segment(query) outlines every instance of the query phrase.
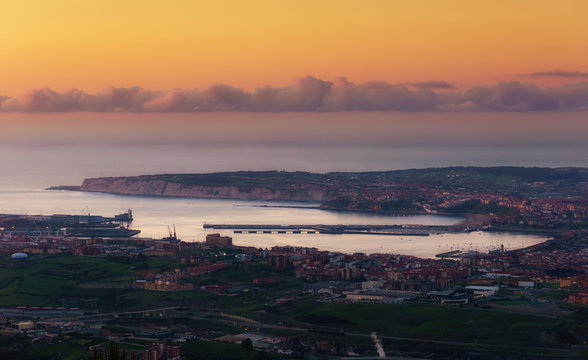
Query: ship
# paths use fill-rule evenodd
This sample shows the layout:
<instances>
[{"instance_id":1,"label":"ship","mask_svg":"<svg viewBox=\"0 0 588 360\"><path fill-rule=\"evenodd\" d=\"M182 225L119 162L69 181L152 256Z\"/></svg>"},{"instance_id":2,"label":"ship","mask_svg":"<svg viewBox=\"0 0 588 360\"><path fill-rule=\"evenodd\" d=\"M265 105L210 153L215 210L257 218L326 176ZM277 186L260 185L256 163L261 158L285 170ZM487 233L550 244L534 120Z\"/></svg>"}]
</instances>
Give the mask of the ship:
<instances>
[{"instance_id":1,"label":"ship","mask_svg":"<svg viewBox=\"0 0 588 360\"><path fill-rule=\"evenodd\" d=\"M127 212L111 217L98 216L89 214L85 215L70 215L66 214L38 215L0 214L0 229L5 231L25 233L29 235L65 235L77 237L108 238L119 238L130 237L139 234L141 230L130 229L129 226L133 219L132 210L128 210Z\"/></svg>"},{"instance_id":2,"label":"ship","mask_svg":"<svg viewBox=\"0 0 588 360\"><path fill-rule=\"evenodd\" d=\"M79 228L71 229L68 233L70 236L82 238L122 238L131 237L140 233L140 230L124 228L125 227L118 227L114 228Z\"/></svg>"}]
</instances>

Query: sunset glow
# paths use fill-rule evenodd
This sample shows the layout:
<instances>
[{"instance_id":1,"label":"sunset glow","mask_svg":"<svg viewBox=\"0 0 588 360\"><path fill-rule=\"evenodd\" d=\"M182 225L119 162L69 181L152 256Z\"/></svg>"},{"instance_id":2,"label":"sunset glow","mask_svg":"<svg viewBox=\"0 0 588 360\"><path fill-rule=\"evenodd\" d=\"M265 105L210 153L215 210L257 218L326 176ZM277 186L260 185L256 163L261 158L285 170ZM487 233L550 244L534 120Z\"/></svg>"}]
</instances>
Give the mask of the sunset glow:
<instances>
[{"instance_id":1,"label":"sunset glow","mask_svg":"<svg viewBox=\"0 0 588 360\"><path fill-rule=\"evenodd\" d=\"M61 168L55 173L82 178L89 170L93 175L255 169L328 170L387 169L448 165L494 165L585 166L588 99L588 1L359 1L352 0L246 1L136 1L8 0L0 2L0 165L11 169L16 161L28 169ZM125 154L122 167L109 168L121 161L121 154Z\"/></svg>"},{"instance_id":2,"label":"sunset glow","mask_svg":"<svg viewBox=\"0 0 588 360\"><path fill-rule=\"evenodd\" d=\"M60 92L73 88L95 93L109 87L139 86L155 90L205 88L218 83L228 84L250 91L267 84L277 87L287 86L294 79L308 75L331 81L342 75L355 82L385 81L391 84L443 80L463 90L476 85L493 85L500 81L522 81L544 86L560 86L566 83L585 81L588 61L588 3L584 1L495 1L489 2L455 1L262 1L127 1L8 0L0 2L0 95L18 96L32 89L48 87ZM554 71L580 72L578 76L524 76L520 75Z\"/></svg>"}]
</instances>

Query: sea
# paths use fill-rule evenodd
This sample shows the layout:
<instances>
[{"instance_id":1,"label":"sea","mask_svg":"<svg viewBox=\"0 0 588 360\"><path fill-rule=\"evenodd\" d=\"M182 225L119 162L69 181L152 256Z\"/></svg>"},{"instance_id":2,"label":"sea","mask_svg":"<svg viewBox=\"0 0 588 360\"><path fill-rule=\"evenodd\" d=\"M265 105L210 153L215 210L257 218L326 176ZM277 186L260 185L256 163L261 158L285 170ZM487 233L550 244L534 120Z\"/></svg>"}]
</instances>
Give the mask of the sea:
<instances>
[{"instance_id":1,"label":"sea","mask_svg":"<svg viewBox=\"0 0 588 360\"><path fill-rule=\"evenodd\" d=\"M44 190L52 185L80 185L84 178L94 177L173 173L196 173L245 170L330 171L373 171L452 166L544 166L549 167L588 166L588 123L583 112L517 113L459 113L348 112L344 113L208 113L186 114L72 113L0 113L0 213L37 214L90 214L110 216L132 209L135 217L132 227L141 230L140 236L157 238L167 236L169 227L176 226L178 237L187 241L203 241L208 231L203 228L204 223L238 224L407 224L444 225L458 223L462 218L439 216L393 216L339 212L316 209L317 204L126 196L107 194ZM503 246L507 249L521 248L545 241L547 236L477 232L458 234L433 234L427 237L359 235L299 234L235 234L229 231L214 231L231 236L236 245L270 248L277 245L303 246L347 253L395 253L425 257L452 250L490 251Z\"/></svg>"}]
</instances>

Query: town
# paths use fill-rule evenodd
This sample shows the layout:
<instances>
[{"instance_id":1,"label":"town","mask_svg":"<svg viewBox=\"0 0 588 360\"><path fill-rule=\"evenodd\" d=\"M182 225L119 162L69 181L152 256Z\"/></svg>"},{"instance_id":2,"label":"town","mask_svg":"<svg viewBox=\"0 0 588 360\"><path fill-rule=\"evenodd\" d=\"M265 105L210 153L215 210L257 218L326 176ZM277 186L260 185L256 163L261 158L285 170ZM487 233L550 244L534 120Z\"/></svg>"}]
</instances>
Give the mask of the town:
<instances>
[{"instance_id":1,"label":"town","mask_svg":"<svg viewBox=\"0 0 588 360\"><path fill-rule=\"evenodd\" d=\"M161 239L142 238L138 236L97 238L91 234L72 236L66 232L20 231L5 227L0 234L1 269L0 326L4 341L1 351L9 355L25 349L43 349L52 359L65 341L78 358L122 358L151 359L230 358L275 356L286 358L320 358L354 356L376 356L379 352L361 317L341 317L341 310L363 309L367 321L379 311L430 311L434 314L427 321L442 321L436 317L477 315L490 333L487 339L478 329L466 336L462 330L445 334L413 333L401 347L395 337L381 339L385 345L380 350L396 356L421 356L429 350L450 358L458 353L497 351L512 354L531 345L538 337L547 339L538 351L554 355L579 356L587 351L588 333L584 325L588 300L588 234L581 229L555 232L552 240L527 248L509 251L499 250L490 253L460 252L440 255L435 259L425 259L399 254L346 254L310 248L285 246L268 249L234 246L231 237L212 232L201 242L183 242L171 230L168 237ZM514 314L527 323L530 338L509 342L516 331L486 324L495 321L499 324ZM410 327L401 321L396 324L381 324L378 333L387 337ZM130 211L126 217L98 219L103 222L127 222L133 218ZM10 223L27 223L9 215Z\"/></svg>"},{"instance_id":2,"label":"town","mask_svg":"<svg viewBox=\"0 0 588 360\"><path fill-rule=\"evenodd\" d=\"M155 359L328 358L385 357L452 359L458 357L492 360L497 353L507 358L583 358L588 352L588 197L588 183L584 169L504 168L451 168L371 173L332 173L326 174L266 172L185 175L157 177L162 185L175 181L205 190L205 183L225 184L236 198L254 194L321 198L323 211L377 212L391 216L408 214L457 215L465 220L451 225L358 225L312 224L302 225L204 224L205 237L196 241L181 241L173 224L164 238L142 237L140 229L132 229L133 211L115 215L0 215L0 353L4 357L79 359ZM535 245L514 249L497 248L487 252L458 249L423 258L396 253L345 253L301 246L239 247L226 232L230 230L239 237L251 234L320 234L421 237L432 234L465 233L475 231L541 234L546 240ZM123 180L107 178L96 180L106 187ZM153 176L139 179L152 185ZM81 191L95 191L88 185ZM226 188L214 188L220 195Z\"/></svg>"}]
</instances>

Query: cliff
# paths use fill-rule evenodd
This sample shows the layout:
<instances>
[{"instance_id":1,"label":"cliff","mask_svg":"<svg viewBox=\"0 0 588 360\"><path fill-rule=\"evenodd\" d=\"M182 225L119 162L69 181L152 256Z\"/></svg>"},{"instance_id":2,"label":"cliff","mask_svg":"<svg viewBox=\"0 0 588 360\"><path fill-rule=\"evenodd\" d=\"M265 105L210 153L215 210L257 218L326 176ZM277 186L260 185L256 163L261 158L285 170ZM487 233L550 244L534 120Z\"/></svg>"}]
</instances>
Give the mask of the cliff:
<instances>
[{"instance_id":1,"label":"cliff","mask_svg":"<svg viewBox=\"0 0 588 360\"><path fill-rule=\"evenodd\" d=\"M561 168L557 169L508 167L478 168L474 167L452 167L442 168L402 170L378 172L339 172L323 173L272 171L246 171L192 174L167 174L124 177L110 177L85 179L79 191L170 197L188 197L251 200L303 201L323 203L323 209L381 212L423 212L422 206L416 204L430 204L434 200L441 202L447 200L442 193L453 193L457 188L460 192L479 193L497 193L506 194L515 192L520 196L534 196L538 193L554 193L567 189L575 194L588 179L588 168Z\"/></svg>"},{"instance_id":2,"label":"cliff","mask_svg":"<svg viewBox=\"0 0 588 360\"><path fill-rule=\"evenodd\" d=\"M187 184L161 178L151 177L113 177L109 178L99 178L85 179L79 191L112 193L117 194L174 197L187 197L256 200L274 200L289 201L322 202L332 199L334 195L332 191L317 189L288 189L272 188L261 186L211 185Z\"/></svg>"}]
</instances>

